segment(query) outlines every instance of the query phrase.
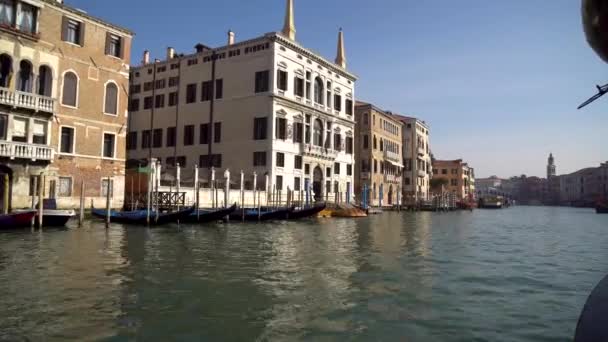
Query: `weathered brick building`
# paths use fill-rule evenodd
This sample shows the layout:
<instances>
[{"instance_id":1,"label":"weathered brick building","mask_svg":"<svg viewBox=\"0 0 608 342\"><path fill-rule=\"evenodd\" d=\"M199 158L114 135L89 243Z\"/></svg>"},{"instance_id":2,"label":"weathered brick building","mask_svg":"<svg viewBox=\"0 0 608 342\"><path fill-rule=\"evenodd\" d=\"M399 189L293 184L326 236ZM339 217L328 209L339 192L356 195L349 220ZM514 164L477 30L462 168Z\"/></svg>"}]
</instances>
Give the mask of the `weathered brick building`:
<instances>
[{"instance_id":1,"label":"weathered brick building","mask_svg":"<svg viewBox=\"0 0 608 342\"><path fill-rule=\"evenodd\" d=\"M126 123L131 39L133 34L129 31L96 18L82 11L65 5L60 0L7 0L0 3L0 176L9 178L9 207L16 208L29 206L34 185L43 173L45 182L45 197L56 198L60 207L77 207L80 194L80 185L84 180L87 203L91 200L102 206L108 178L112 179L114 206L122 206L124 183ZM4 189L3 181L0 190Z\"/></svg>"}]
</instances>

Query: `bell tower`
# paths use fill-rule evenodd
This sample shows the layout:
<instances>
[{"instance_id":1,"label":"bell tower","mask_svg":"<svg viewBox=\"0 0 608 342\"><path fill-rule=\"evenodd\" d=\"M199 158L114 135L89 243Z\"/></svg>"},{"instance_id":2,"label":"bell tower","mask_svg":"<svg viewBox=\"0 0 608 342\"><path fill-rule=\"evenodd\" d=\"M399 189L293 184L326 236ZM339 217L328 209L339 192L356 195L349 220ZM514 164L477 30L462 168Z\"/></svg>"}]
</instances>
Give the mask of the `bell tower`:
<instances>
[{"instance_id":1,"label":"bell tower","mask_svg":"<svg viewBox=\"0 0 608 342\"><path fill-rule=\"evenodd\" d=\"M556 167L554 162L554 158L551 152L548 159L547 170L547 179L549 179L555 176L556 176Z\"/></svg>"}]
</instances>

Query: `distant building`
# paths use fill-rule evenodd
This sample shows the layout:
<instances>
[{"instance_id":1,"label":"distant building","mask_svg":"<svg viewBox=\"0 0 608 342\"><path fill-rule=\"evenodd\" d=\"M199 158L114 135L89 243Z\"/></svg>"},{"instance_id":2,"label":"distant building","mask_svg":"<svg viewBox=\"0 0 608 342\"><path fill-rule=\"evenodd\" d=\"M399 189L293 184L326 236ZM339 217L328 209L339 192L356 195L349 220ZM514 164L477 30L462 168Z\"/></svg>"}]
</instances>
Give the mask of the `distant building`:
<instances>
[{"instance_id":1,"label":"distant building","mask_svg":"<svg viewBox=\"0 0 608 342\"><path fill-rule=\"evenodd\" d=\"M446 179L449 183L445 186L445 190L455 194L458 198L463 199L471 197L476 198L475 189L475 178L474 169L461 159L456 160L433 160L433 178L442 179Z\"/></svg>"},{"instance_id":2,"label":"distant building","mask_svg":"<svg viewBox=\"0 0 608 342\"><path fill-rule=\"evenodd\" d=\"M547 169L547 179L549 179L554 176L556 176L556 167L552 153L551 152L548 158Z\"/></svg>"},{"instance_id":3,"label":"distant building","mask_svg":"<svg viewBox=\"0 0 608 342\"><path fill-rule=\"evenodd\" d=\"M236 41L234 32L229 31L226 45L212 48L198 43L194 52L183 55L168 47L166 59L150 63L149 55L145 53L142 64L132 68L128 146L128 157L136 163L156 158L162 161L163 167L181 164L185 172L192 171L196 164L202 169L201 178L209 179L212 168L245 173L245 189L252 189L255 171L258 189L279 190L303 190L307 184L311 184L317 201L337 193L352 193L355 163L354 152L355 121L354 116L355 84L356 78L347 68L342 30L338 34L337 54L335 60L329 60L300 44L296 39L293 0L287 0L283 31L268 33L245 41Z\"/></svg>"},{"instance_id":4,"label":"distant building","mask_svg":"<svg viewBox=\"0 0 608 342\"><path fill-rule=\"evenodd\" d=\"M371 104L363 102L356 102L355 114L357 123L355 136L357 140L355 151L358 167L355 172L355 193L359 195L366 184L370 192L369 204L378 205L381 198L383 205L396 204L397 196L401 189L403 167L402 156L402 123L389 113L385 112Z\"/></svg>"},{"instance_id":5,"label":"distant building","mask_svg":"<svg viewBox=\"0 0 608 342\"><path fill-rule=\"evenodd\" d=\"M430 129L427 123L417 118L398 115L393 116L402 122L403 138L403 159L404 163L403 186L404 199L427 200L430 196L430 180L432 176L432 163L430 143Z\"/></svg>"},{"instance_id":6,"label":"distant building","mask_svg":"<svg viewBox=\"0 0 608 342\"><path fill-rule=\"evenodd\" d=\"M560 199L562 204L576 206L592 206L598 201L608 199L608 162L602 164L598 167L585 168L572 173L560 176Z\"/></svg>"},{"instance_id":7,"label":"distant building","mask_svg":"<svg viewBox=\"0 0 608 342\"><path fill-rule=\"evenodd\" d=\"M132 32L104 21L57 1L47 0L1 0L0 5L0 126L0 176L9 178L9 207L22 208L31 206L31 196L38 192L33 187L45 178L44 196L56 199L60 207L77 207L79 202L80 184L84 181L86 201L93 200L103 206L108 182L113 185L114 206L121 207L123 198L125 163L125 143L127 112L127 96ZM5 190L3 181L0 189Z\"/></svg>"},{"instance_id":8,"label":"distant building","mask_svg":"<svg viewBox=\"0 0 608 342\"><path fill-rule=\"evenodd\" d=\"M496 176L492 176L488 178L479 178L475 179L475 190L478 195L493 194L501 195L506 196L511 196L511 194L508 190L506 185L508 182L508 180L502 179Z\"/></svg>"}]
</instances>

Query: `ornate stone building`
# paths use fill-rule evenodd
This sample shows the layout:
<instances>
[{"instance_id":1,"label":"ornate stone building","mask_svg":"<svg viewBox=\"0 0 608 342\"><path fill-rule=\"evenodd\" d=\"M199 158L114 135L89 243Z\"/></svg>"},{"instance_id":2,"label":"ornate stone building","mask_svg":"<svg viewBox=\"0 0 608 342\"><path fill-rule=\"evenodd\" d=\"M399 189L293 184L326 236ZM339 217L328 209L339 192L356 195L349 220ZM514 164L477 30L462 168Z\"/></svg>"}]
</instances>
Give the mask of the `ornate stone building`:
<instances>
[{"instance_id":1,"label":"ornate stone building","mask_svg":"<svg viewBox=\"0 0 608 342\"><path fill-rule=\"evenodd\" d=\"M288 0L284 26L281 32L274 32L240 42L236 41L234 32L229 32L226 45L214 48L198 44L193 53L178 54L171 48L167 48L167 56L161 61L150 62L149 53L145 52L142 64L132 69L128 145L128 156L136 163L158 157L165 166L179 163L186 173L197 165L204 168L200 179L209 179L210 168L229 169L233 174L244 171L246 188L253 188L253 172L257 174L258 189L299 190L311 184L317 199L326 198L328 193L352 191L354 175L354 106L356 77L346 69L343 33L339 31L336 61L330 61L301 45L296 39L293 0ZM265 184L264 174L268 176L269 184Z\"/></svg>"},{"instance_id":2,"label":"ornate stone building","mask_svg":"<svg viewBox=\"0 0 608 342\"><path fill-rule=\"evenodd\" d=\"M0 4L0 172L8 178L9 206L15 208L26 207L31 204L31 195L35 193L32 184L39 182L41 172L45 179L44 197L56 198L60 207L74 207L78 205L80 182L85 181L87 204L90 198L102 205L105 195L105 183L109 177L114 184L114 206L120 206L123 198L124 169L129 59L132 32L111 24L57 1L47 0L3 0Z\"/></svg>"}]
</instances>

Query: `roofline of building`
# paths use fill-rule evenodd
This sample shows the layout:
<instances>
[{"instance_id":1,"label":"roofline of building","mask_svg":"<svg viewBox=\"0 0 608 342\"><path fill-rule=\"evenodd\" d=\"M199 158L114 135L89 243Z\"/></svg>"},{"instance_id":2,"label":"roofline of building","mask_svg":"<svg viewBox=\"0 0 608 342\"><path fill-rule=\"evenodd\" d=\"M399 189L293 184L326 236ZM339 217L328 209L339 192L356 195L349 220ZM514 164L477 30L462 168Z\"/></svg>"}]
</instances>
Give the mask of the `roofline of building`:
<instances>
[{"instance_id":1,"label":"roofline of building","mask_svg":"<svg viewBox=\"0 0 608 342\"><path fill-rule=\"evenodd\" d=\"M293 49L313 60L336 73L341 74L353 82L357 80L357 76L340 67L334 63L330 62L319 54L309 49L304 48L296 42L290 40L284 37L279 32L271 32L263 35L229 45L224 45L200 52L196 52L178 57L177 54L174 59L183 58L191 58L196 56L207 55L237 48L260 41L268 40L282 44L288 45ZM131 67L131 70L139 69L147 67L155 62L151 62L150 64L141 64ZM171 62L172 60L163 59L157 63L162 63Z\"/></svg>"},{"instance_id":2,"label":"roofline of building","mask_svg":"<svg viewBox=\"0 0 608 342\"><path fill-rule=\"evenodd\" d=\"M402 122L393 116L395 115L390 112L386 112L388 111L379 108L373 104L367 102L356 100L355 107L368 107L371 109L383 114L387 117L394 121L393 122L393 123L402 124Z\"/></svg>"},{"instance_id":3,"label":"roofline of building","mask_svg":"<svg viewBox=\"0 0 608 342\"><path fill-rule=\"evenodd\" d=\"M106 26L126 34L132 37L136 34L129 29L116 25L97 17L90 15L83 11L78 9L59 2L56 0L39 0L46 4L62 9L71 13L75 15L83 17L95 22L101 25Z\"/></svg>"}]
</instances>

